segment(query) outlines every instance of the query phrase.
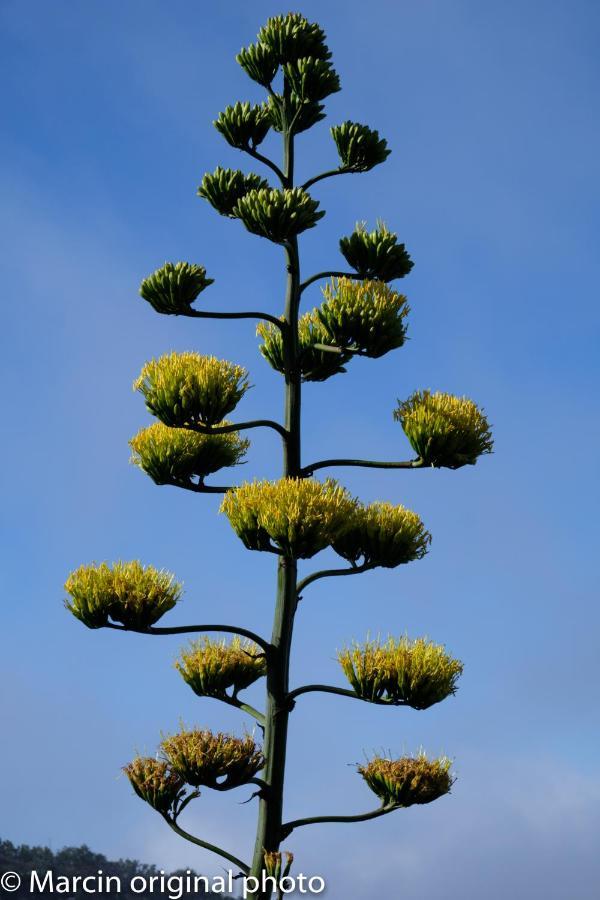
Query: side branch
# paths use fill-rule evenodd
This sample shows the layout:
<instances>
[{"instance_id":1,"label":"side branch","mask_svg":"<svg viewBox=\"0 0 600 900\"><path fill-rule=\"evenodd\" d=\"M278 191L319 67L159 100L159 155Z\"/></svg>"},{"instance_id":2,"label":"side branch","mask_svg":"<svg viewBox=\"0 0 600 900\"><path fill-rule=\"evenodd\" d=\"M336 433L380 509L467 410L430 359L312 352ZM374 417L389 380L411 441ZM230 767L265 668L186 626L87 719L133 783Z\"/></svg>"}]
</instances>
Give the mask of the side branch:
<instances>
[{"instance_id":1,"label":"side branch","mask_svg":"<svg viewBox=\"0 0 600 900\"><path fill-rule=\"evenodd\" d=\"M244 148L244 152L246 153L269 168L277 175L283 187L289 187L288 180L277 164L253 148L249 146Z\"/></svg>"},{"instance_id":2,"label":"side branch","mask_svg":"<svg viewBox=\"0 0 600 900\"><path fill-rule=\"evenodd\" d=\"M306 191L313 185L322 180L327 178L350 173L352 170L346 167L339 167L335 169L328 170L308 180L302 185L302 189Z\"/></svg>"},{"instance_id":3,"label":"side branch","mask_svg":"<svg viewBox=\"0 0 600 900\"><path fill-rule=\"evenodd\" d=\"M210 851L218 855L227 860L246 874L251 870L249 866L227 851L219 847L194 836L183 829L178 825L175 820L166 815L163 818L176 834L194 844Z\"/></svg>"},{"instance_id":4,"label":"side branch","mask_svg":"<svg viewBox=\"0 0 600 900\"><path fill-rule=\"evenodd\" d=\"M353 815L327 816L318 816L295 820L282 825L282 832L281 839L285 840L296 828L311 824L332 823L346 823L361 822L377 818L400 808L398 805L386 805L374 810L366 813Z\"/></svg>"},{"instance_id":5,"label":"side branch","mask_svg":"<svg viewBox=\"0 0 600 900\"><path fill-rule=\"evenodd\" d=\"M240 627L217 624L190 626L160 627L152 626L145 628L133 628L111 623L107 623L104 627L116 630L129 631L146 635L171 635L188 634L210 632L219 632L232 634L247 638L262 648L267 655L271 653L271 644L266 640L257 634L247 629Z\"/></svg>"},{"instance_id":6,"label":"side branch","mask_svg":"<svg viewBox=\"0 0 600 900\"><path fill-rule=\"evenodd\" d=\"M332 277L343 278L341 277L357 280L364 280L362 276L355 272L325 271L316 274L300 284L299 291L301 293L312 284L316 281Z\"/></svg>"},{"instance_id":7,"label":"side branch","mask_svg":"<svg viewBox=\"0 0 600 900\"><path fill-rule=\"evenodd\" d=\"M288 700L292 701L300 695L311 692L318 692L329 693L352 698L377 705L398 706L403 706L408 705L401 701L396 702L380 699L372 699L361 696L352 690L329 685L317 684L312 684L299 687L295 689L288 694Z\"/></svg>"},{"instance_id":8,"label":"side branch","mask_svg":"<svg viewBox=\"0 0 600 900\"><path fill-rule=\"evenodd\" d=\"M307 586L322 578L353 575L374 569L376 565L370 564L362 564L364 565L347 568L323 570L313 573L302 580L296 585L296 590L298 597Z\"/></svg>"},{"instance_id":9,"label":"side branch","mask_svg":"<svg viewBox=\"0 0 600 900\"><path fill-rule=\"evenodd\" d=\"M203 481L193 482L195 481L184 482L173 480L161 482L161 486L164 485L176 487L198 493L212 493L223 494L232 489L231 486L220 486L206 485Z\"/></svg>"},{"instance_id":10,"label":"side branch","mask_svg":"<svg viewBox=\"0 0 600 900\"><path fill-rule=\"evenodd\" d=\"M190 317L218 319L260 319L265 320L277 326L283 331L284 324L280 319L268 313L255 311L243 312L217 312L196 310L190 307L190 311L182 314Z\"/></svg>"},{"instance_id":11,"label":"side branch","mask_svg":"<svg viewBox=\"0 0 600 900\"><path fill-rule=\"evenodd\" d=\"M255 420L223 426L184 425L183 428L202 434L222 434L245 430L260 427L268 427L277 431L285 441L288 436L288 432L282 425L272 420Z\"/></svg>"},{"instance_id":12,"label":"side branch","mask_svg":"<svg viewBox=\"0 0 600 900\"><path fill-rule=\"evenodd\" d=\"M352 459L330 459L317 462L304 467L301 473L304 477L312 475L316 471L323 468L340 466L351 467L359 467L389 469L416 469L423 468L424 464L422 460L417 458L413 460L393 462Z\"/></svg>"}]
</instances>

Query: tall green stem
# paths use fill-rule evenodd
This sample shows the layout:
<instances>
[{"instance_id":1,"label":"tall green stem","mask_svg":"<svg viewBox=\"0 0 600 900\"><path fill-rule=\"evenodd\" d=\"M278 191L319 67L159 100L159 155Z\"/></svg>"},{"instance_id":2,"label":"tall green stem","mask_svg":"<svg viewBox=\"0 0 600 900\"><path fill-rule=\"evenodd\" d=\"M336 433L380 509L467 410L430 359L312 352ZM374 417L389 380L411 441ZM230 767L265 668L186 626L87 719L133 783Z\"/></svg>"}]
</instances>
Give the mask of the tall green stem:
<instances>
[{"instance_id":1,"label":"tall green stem","mask_svg":"<svg viewBox=\"0 0 600 900\"><path fill-rule=\"evenodd\" d=\"M263 750L266 760L263 776L266 785L259 798L259 817L251 873L258 879L263 868L263 851L278 851L282 835L283 797L290 703L288 698L290 654L294 620L297 604L297 559L283 555L278 561L277 595L272 637L272 647L268 655L267 694L264 743ZM300 295L300 275L297 238L293 238L285 246L287 279L286 284L284 343L285 375L285 400L284 417L287 434L284 443L283 477L301 477L301 385L298 344L298 314ZM293 135L286 131L284 135L284 172L286 187L293 187L294 150ZM255 900L262 900L270 895L259 890L255 895Z\"/></svg>"}]
</instances>

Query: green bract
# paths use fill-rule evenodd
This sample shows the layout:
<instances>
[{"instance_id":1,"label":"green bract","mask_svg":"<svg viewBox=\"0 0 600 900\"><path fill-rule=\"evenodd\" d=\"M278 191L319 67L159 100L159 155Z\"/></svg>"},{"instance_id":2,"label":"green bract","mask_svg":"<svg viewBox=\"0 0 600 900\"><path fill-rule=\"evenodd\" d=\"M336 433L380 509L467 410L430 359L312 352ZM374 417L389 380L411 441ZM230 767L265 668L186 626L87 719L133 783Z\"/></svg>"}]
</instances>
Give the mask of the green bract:
<instances>
[{"instance_id":1,"label":"green bract","mask_svg":"<svg viewBox=\"0 0 600 900\"><path fill-rule=\"evenodd\" d=\"M374 793L381 799L383 805L405 807L429 803L448 793L454 780L450 772L451 761L445 757L429 760L422 752L413 757L404 757L396 760L376 757L363 766L359 766L358 770Z\"/></svg>"},{"instance_id":2,"label":"green bract","mask_svg":"<svg viewBox=\"0 0 600 900\"><path fill-rule=\"evenodd\" d=\"M284 73L292 90L298 99L304 102L318 102L330 95L341 90L339 76L328 61L311 57L299 59L284 66Z\"/></svg>"},{"instance_id":3,"label":"green bract","mask_svg":"<svg viewBox=\"0 0 600 900\"><path fill-rule=\"evenodd\" d=\"M222 215L235 218L234 209L238 201L250 191L262 188L268 188L268 182L254 173L246 174L239 170L225 169L218 166L214 173L206 173L197 192L199 196L205 199Z\"/></svg>"},{"instance_id":4,"label":"green bract","mask_svg":"<svg viewBox=\"0 0 600 900\"><path fill-rule=\"evenodd\" d=\"M303 381L323 381L336 374L345 372L344 363L350 358L350 354L318 350L314 345L323 344L328 345L330 341L327 332L314 312L309 312L300 317L298 324L298 334L301 376ZM271 323L260 323L255 332L264 339L259 349L262 355L277 372L285 373L285 366L282 330Z\"/></svg>"},{"instance_id":5,"label":"green bract","mask_svg":"<svg viewBox=\"0 0 600 900\"><path fill-rule=\"evenodd\" d=\"M173 815L177 813L177 808L185 793L185 784L181 777L172 771L166 762L149 757L143 757L137 756L133 761L123 768L136 794L158 812L164 815Z\"/></svg>"},{"instance_id":6,"label":"green bract","mask_svg":"<svg viewBox=\"0 0 600 900\"><path fill-rule=\"evenodd\" d=\"M355 172L367 172L375 166L385 161L391 152L387 147L386 139L380 139L378 131L373 130L366 126L348 120L340 125L332 127L330 130L338 151L342 168Z\"/></svg>"},{"instance_id":7,"label":"green bract","mask_svg":"<svg viewBox=\"0 0 600 900\"><path fill-rule=\"evenodd\" d=\"M181 596L182 587L171 574L151 566L144 566L138 561L114 563L111 568L107 563L83 565L70 574L65 584L65 589L70 596L66 601L66 607L89 628L105 627L110 619L132 629L143 629L152 625L174 606Z\"/></svg>"},{"instance_id":8,"label":"green bract","mask_svg":"<svg viewBox=\"0 0 600 900\"><path fill-rule=\"evenodd\" d=\"M333 547L336 552L354 565L361 560L362 564L391 568L422 558L427 552L432 537L425 528L421 519L417 514L401 505L395 505L385 502L376 502L366 505L356 504L352 517L345 532L333 542Z\"/></svg>"},{"instance_id":9,"label":"green bract","mask_svg":"<svg viewBox=\"0 0 600 900\"><path fill-rule=\"evenodd\" d=\"M230 642L210 640L207 636L191 643L188 649L182 651L180 661L176 662L176 667L185 681L198 696L221 697L225 696L228 689L232 689L232 694L235 698L239 691L244 689L266 674L266 662L265 655L256 644L247 640L243 641L238 637L233 638Z\"/></svg>"},{"instance_id":10,"label":"green bract","mask_svg":"<svg viewBox=\"0 0 600 900\"><path fill-rule=\"evenodd\" d=\"M489 424L483 411L471 400L439 392L433 393L427 390L416 392L404 402L400 402L393 416L399 421L413 448L424 464L439 467L458 468L467 464L474 464L480 455L492 452L493 442Z\"/></svg>"},{"instance_id":11,"label":"green bract","mask_svg":"<svg viewBox=\"0 0 600 900\"><path fill-rule=\"evenodd\" d=\"M317 222L326 213L317 210L319 202L311 198L309 194L300 188L292 189L265 189L251 190L239 199L233 210L233 215L240 218L249 231L277 243L284 243L300 233L315 226Z\"/></svg>"},{"instance_id":12,"label":"green bract","mask_svg":"<svg viewBox=\"0 0 600 900\"><path fill-rule=\"evenodd\" d=\"M271 83L277 72L279 64L276 56L270 48L263 44L251 44L248 48L242 48L235 59L248 75L252 79L263 86L268 87Z\"/></svg>"},{"instance_id":13,"label":"green bract","mask_svg":"<svg viewBox=\"0 0 600 900\"><path fill-rule=\"evenodd\" d=\"M405 636L397 640L390 638L383 643L379 640L367 641L364 645L356 644L338 653L338 659L348 680L358 696L369 701L382 701L394 704L404 704L417 709L425 709L455 693L457 680L463 670L463 664L450 656L442 645L438 645L423 638L412 640Z\"/></svg>"},{"instance_id":14,"label":"green bract","mask_svg":"<svg viewBox=\"0 0 600 900\"><path fill-rule=\"evenodd\" d=\"M270 115L267 107L263 105L252 105L248 102L244 103L238 102L233 106L229 106L222 112L214 123L215 128L219 131L230 145L238 149L255 148L265 139L270 127Z\"/></svg>"},{"instance_id":15,"label":"green bract","mask_svg":"<svg viewBox=\"0 0 600 900\"><path fill-rule=\"evenodd\" d=\"M251 737L247 736L242 739L223 733L214 733L208 730L195 730L187 731L182 728L180 732L164 739L161 743L161 751L173 771L182 778L184 782L195 787L205 786L213 789L227 790L247 783L264 766L264 759Z\"/></svg>"},{"instance_id":16,"label":"green bract","mask_svg":"<svg viewBox=\"0 0 600 900\"><path fill-rule=\"evenodd\" d=\"M326 336L320 342L344 348L350 347L364 355L376 358L403 345L406 334L405 320L409 310L405 296L394 291L384 282L375 280L357 282L345 277L335 279L323 289L325 301L315 312L316 317L323 327Z\"/></svg>"},{"instance_id":17,"label":"green bract","mask_svg":"<svg viewBox=\"0 0 600 900\"><path fill-rule=\"evenodd\" d=\"M157 312L165 314L188 314L192 303L205 288L214 282L214 279L206 278L206 269L202 266L185 262L167 263L141 282L140 294Z\"/></svg>"},{"instance_id":18,"label":"green bract","mask_svg":"<svg viewBox=\"0 0 600 900\"><path fill-rule=\"evenodd\" d=\"M220 434L202 434L179 428L171 428L159 422L141 430L129 442L132 452L131 461L149 475L156 484L172 484L188 486L193 476L197 476L201 480L222 468L235 466L243 459L250 444L248 440L243 439L235 432ZM226 420L218 425L229 425Z\"/></svg>"},{"instance_id":19,"label":"green bract","mask_svg":"<svg viewBox=\"0 0 600 900\"><path fill-rule=\"evenodd\" d=\"M221 422L235 407L248 388L247 372L243 367L209 356L205 356L192 352L177 353L173 352L145 364L133 387L144 396L148 410L166 425L174 427L214 426Z\"/></svg>"},{"instance_id":20,"label":"green bract","mask_svg":"<svg viewBox=\"0 0 600 900\"><path fill-rule=\"evenodd\" d=\"M302 57L312 57L323 60L329 59L331 54L325 43L325 33L317 23L310 23L303 15L296 13L271 17L258 33L259 44L265 45L274 55L280 65L296 61Z\"/></svg>"},{"instance_id":21,"label":"green bract","mask_svg":"<svg viewBox=\"0 0 600 900\"><path fill-rule=\"evenodd\" d=\"M285 478L275 482L259 481L244 484L227 492L220 508L227 516L234 530L249 550L277 550L286 555L301 558L309 558L335 541L346 529L355 509L356 502L346 490L329 478L323 484L313 479Z\"/></svg>"},{"instance_id":22,"label":"green bract","mask_svg":"<svg viewBox=\"0 0 600 900\"><path fill-rule=\"evenodd\" d=\"M367 231L364 224L358 224L352 234L340 240L340 250L351 267L356 270L361 277L366 278L378 279L386 282L403 277L408 274L414 265L405 249L405 244L397 244L397 235L389 231L383 223L379 223L377 228L371 232Z\"/></svg>"}]
</instances>

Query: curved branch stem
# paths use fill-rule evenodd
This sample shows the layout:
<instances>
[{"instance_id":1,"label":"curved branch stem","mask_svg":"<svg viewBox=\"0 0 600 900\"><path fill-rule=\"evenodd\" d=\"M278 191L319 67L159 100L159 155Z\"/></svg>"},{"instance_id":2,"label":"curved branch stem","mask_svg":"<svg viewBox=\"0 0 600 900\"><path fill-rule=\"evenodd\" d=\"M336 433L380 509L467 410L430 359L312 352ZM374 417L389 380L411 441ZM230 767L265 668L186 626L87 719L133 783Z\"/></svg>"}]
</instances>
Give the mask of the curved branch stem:
<instances>
[{"instance_id":1,"label":"curved branch stem","mask_svg":"<svg viewBox=\"0 0 600 900\"><path fill-rule=\"evenodd\" d=\"M202 482L194 482L190 480L189 482L181 482L174 480L161 482L161 485L171 486L191 491L197 493L224 494L233 488L230 486L217 486L207 485Z\"/></svg>"},{"instance_id":2,"label":"curved branch stem","mask_svg":"<svg viewBox=\"0 0 600 900\"><path fill-rule=\"evenodd\" d=\"M165 814L163 817L167 823L176 834L194 844L212 852L222 857L234 865L247 875L250 870L249 866L233 855L226 850L194 836L183 829L172 819Z\"/></svg>"},{"instance_id":3,"label":"curved branch stem","mask_svg":"<svg viewBox=\"0 0 600 900\"><path fill-rule=\"evenodd\" d=\"M311 824L332 823L346 823L361 822L380 817L393 811L399 808L397 805L387 805L366 813L353 815L325 816L319 816L299 819L286 823L282 826L282 840L286 839L296 828Z\"/></svg>"},{"instance_id":4,"label":"curved branch stem","mask_svg":"<svg viewBox=\"0 0 600 900\"><path fill-rule=\"evenodd\" d=\"M417 469L424 468L424 463L419 459L404 461L394 462L353 459L328 459L305 466L302 470L302 476L306 477L311 475L316 471L323 468L340 466L351 467L359 467L389 469Z\"/></svg>"},{"instance_id":5,"label":"curved branch stem","mask_svg":"<svg viewBox=\"0 0 600 900\"><path fill-rule=\"evenodd\" d=\"M182 315L198 318L225 319L229 320L234 319L260 319L265 320L277 326L283 330L284 323L276 317L270 314L263 312L252 311L246 312L224 312L202 311L190 308L189 312L182 313Z\"/></svg>"},{"instance_id":6,"label":"curved branch stem","mask_svg":"<svg viewBox=\"0 0 600 900\"><path fill-rule=\"evenodd\" d=\"M288 187L288 180L278 165L255 149L249 146L243 149L249 155L269 168L275 173L284 187Z\"/></svg>"},{"instance_id":7,"label":"curved branch stem","mask_svg":"<svg viewBox=\"0 0 600 900\"><path fill-rule=\"evenodd\" d=\"M271 650L271 644L257 634L247 629L240 627L217 624L190 626L160 627L150 626L147 628L132 628L121 625L111 623L106 623L105 627L115 630L122 630L147 635L171 635L188 634L210 632L219 632L232 634L247 638L255 643L263 649L268 656Z\"/></svg>"},{"instance_id":8,"label":"curved branch stem","mask_svg":"<svg viewBox=\"0 0 600 900\"><path fill-rule=\"evenodd\" d=\"M214 698L238 709L246 713L255 719L262 730L264 731L265 723L265 715L249 704L239 700L238 698L225 695L223 696L219 696Z\"/></svg>"},{"instance_id":9,"label":"curved branch stem","mask_svg":"<svg viewBox=\"0 0 600 900\"><path fill-rule=\"evenodd\" d=\"M318 692L329 693L352 698L377 705L394 706L404 706L408 704L401 702L393 702L380 699L370 699L359 695L353 690L342 688L335 686L320 684L310 684L295 689L288 694L288 698L291 702L300 695L311 692Z\"/></svg>"},{"instance_id":10,"label":"curved branch stem","mask_svg":"<svg viewBox=\"0 0 600 900\"><path fill-rule=\"evenodd\" d=\"M351 173L352 170L346 167L338 167L338 168L326 171L314 177L309 179L302 185L302 189L306 191L313 185L320 181L330 177Z\"/></svg>"},{"instance_id":11,"label":"curved branch stem","mask_svg":"<svg viewBox=\"0 0 600 900\"><path fill-rule=\"evenodd\" d=\"M298 597L306 587L317 580L327 577L332 577L352 575L358 574L375 568L374 564L364 564L359 566L342 569L331 569L318 571L308 576L299 582L296 587Z\"/></svg>"},{"instance_id":12,"label":"curved branch stem","mask_svg":"<svg viewBox=\"0 0 600 900\"><path fill-rule=\"evenodd\" d=\"M192 424L181 426L189 430L202 434L222 434L262 427L267 427L276 430L284 440L287 440L288 432L282 425L272 420L260 419L239 423L235 423L225 426L207 426Z\"/></svg>"},{"instance_id":13,"label":"curved branch stem","mask_svg":"<svg viewBox=\"0 0 600 900\"><path fill-rule=\"evenodd\" d=\"M301 293L312 284L317 281L332 277L343 278L341 277L357 280L364 280L363 276L355 272L328 271L324 271L316 274L307 279L306 281L302 282L299 289Z\"/></svg>"}]
</instances>

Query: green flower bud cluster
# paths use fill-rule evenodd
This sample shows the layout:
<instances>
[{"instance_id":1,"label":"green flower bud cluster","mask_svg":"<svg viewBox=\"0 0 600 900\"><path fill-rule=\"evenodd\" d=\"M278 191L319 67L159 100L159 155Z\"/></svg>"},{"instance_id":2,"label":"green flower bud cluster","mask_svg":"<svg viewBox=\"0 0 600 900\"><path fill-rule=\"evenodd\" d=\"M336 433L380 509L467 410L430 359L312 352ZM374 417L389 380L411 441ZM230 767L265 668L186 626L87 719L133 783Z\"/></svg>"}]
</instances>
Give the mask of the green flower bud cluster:
<instances>
[{"instance_id":1,"label":"green flower bud cluster","mask_svg":"<svg viewBox=\"0 0 600 900\"><path fill-rule=\"evenodd\" d=\"M284 72L292 92L303 102L319 102L328 96L341 90L339 76L328 61L311 57L307 57L285 64Z\"/></svg>"},{"instance_id":2,"label":"green flower bud cluster","mask_svg":"<svg viewBox=\"0 0 600 900\"><path fill-rule=\"evenodd\" d=\"M172 484L183 486L188 486L195 475L201 480L220 469L237 465L244 457L250 444L248 440L243 439L235 432L220 434L202 434L184 429L171 428L159 422L141 430L129 442L132 452L131 462L148 474L157 485ZM220 426L229 424L225 419Z\"/></svg>"},{"instance_id":3,"label":"green flower bud cluster","mask_svg":"<svg viewBox=\"0 0 600 900\"><path fill-rule=\"evenodd\" d=\"M143 757L137 756L133 761L123 768L136 794L158 812L164 815L176 816L179 806L185 795L185 783L179 775L172 771L166 762L150 757Z\"/></svg>"},{"instance_id":4,"label":"green flower bud cluster","mask_svg":"<svg viewBox=\"0 0 600 900\"><path fill-rule=\"evenodd\" d=\"M248 102L238 102L234 105L226 107L213 124L231 146L238 149L245 150L249 147L253 149L262 143L270 129L270 117L268 108L264 105L252 105Z\"/></svg>"},{"instance_id":5,"label":"green flower bud cluster","mask_svg":"<svg viewBox=\"0 0 600 900\"><path fill-rule=\"evenodd\" d=\"M233 210L233 214L241 220L250 232L280 244L284 243L300 233L315 226L318 220L325 215L324 211L318 211L319 202L311 198L309 194L300 188L286 189L268 189L264 188L250 191L240 198Z\"/></svg>"},{"instance_id":6,"label":"green flower bud cluster","mask_svg":"<svg viewBox=\"0 0 600 900\"><path fill-rule=\"evenodd\" d=\"M198 195L209 202L218 213L231 218L237 217L234 210L239 200L251 191L259 189L265 189L269 187L268 182L255 173L245 174L239 170L225 169L218 166L214 173L206 173L197 191Z\"/></svg>"},{"instance_id":7,"label":"green flower bud cluster","mask_svg":"<svg viewBox=\"0 0 600 900\"><path fill-rule=\"evenodd\" d=\"M358 224L352 234L340 240L340 250L349 264L363 278L378 279L386 282L403 277L409 273L414 265L403 244L397 244L397 235L389 231L383 223L378 223L378 227L371 232L367 231L364 224Z\"/></svg>"},{"instance_id":8,"label":"green flower bud cluster","mask_svg":"<svg viewBox=\"0 0 600 900\"><path fill-rule=\"evenodd\" d=\"M159 269L142 281L140 288L140 295L158 312L163 314L182 315L189 314L191 304L206 287L213 283L214 279L206 278L206 269L202 266L183 262L173 263L167 262Z\"/></svg>"},{"instance_id":9,"label":"green flower bud cluster","mask_svg":"<svg viewBox=\"0 0 600 900\"><path fill-rule=\"evenodd\" d=\"M357 502L345 532L333 541L333 549L354 566L362 559L362 564L391 568L422 558L427 553L431 540L431 535L425 528L421 519L417 514L401 505L396 505L386 502L375 502L365 506Z\"/></svg>"},{"instance_id":10,"label":"green flower bud cluster","mask_svg":"<svg viewBox=\"0 0 600 900\"><path fill-rule=\"evenodd\" d=\"M340 652L338 658L345 675L358 696L365 700L407 705L413 708L423 710L443 700L456 691L456 682L463 670L462 663L450 656L442 645L438 645L424 638L410 639L405 636L397 640L391 637L383 643L379 640L368 641L361 645L356 643Z\"/></svg>"},{"instance_id":11,"label":"green flower bud cluster","mask_svg":"<svg viewBox=\"0 0 600 900\"><path fill-rule=\"evenodd\" d=\"M346 372L343 364L352 356L346 353L334 353L317 349L314 345L330 343L329 336L314 311L303 314L298 320L298 338L301 376L303 381L323 381L335 374ZM263 338L263 343L259 348L262 355L277 372L285 373L285 366L282 330L273 324L262 322L257 326L256 333Z\"/></svg>"},{"instance_id":12,"label":"green flower bud cluster","mask_svg":"<svg viewBox=\"0 0 600 900\"><path fill-rule=\"evenodd\" d=\"M492 453L493 441L488 421L483 411L471 400L444 393L426 391L416 392L404 402L400 402L393 416L399 421L414 450L425 465L455 469L467 464L474 464L480 455Z\"/></svg>"},{"instance_id":13,"label":"green flower bud cluster","mask_svg":"<svg viewBox=\"0 0 600 900\"><path fill-rule=\"evenodd\" d=\"M227 516L233 529L248 549L274 551L298 558L309 558L334 542L347 528L355 507L355 502L346 490L329 478L323 484L313 479L284 478L278 481L257 481L244 484L227 492L223 500L220 511Z\"/></svg>"},{"instance_id":14,"label":"green flower bud cluster","mask_svg":"<svg viewBox=\"0 0 600 900\"><path fill-rule=\"evenodd\" d=\"M173 352L145 364L133 387L144 396L148 410L167 426L175 427L212 426L218 425L235 407L248 388L247 372L243 367L209 356L203 356L194 352L177 353Z\"/></svg>"},{"instance_id":15,"label":"green flower bud cluster","mask_svg":"<svg viewBox=\"0 0 600 900\"><path fill-rule=\"evenodd\" d=\"M269 87L277 72L279 64L275 54L268 46L259 43L250 45L248 48L242 48L235 59L249 76L253 80L265 87Z\"/></svg>"},{"instance_id":16,"label":"green flower bud cluster","mask_svg":"<svg viewBox=\"0 0 600 900\"><path fill-rule=\"evenodd\" d=\"M323 117L323 107L318 101L339 90L339 78L328 61L332 56L325 42L325 35L318 24L309 22L300 14L291 13L284 16L273 16L259 32L258 42L240 51L236 58L240 65L252 79L270 90L268 108L271 127L280 132L289 129L294 133L299 133L311 127ZM286 85L283 93L275 93L270 86L280 66L283 70Z\"/></svg>"},{"instance_id":17,"label":"green flower bud cluster","mask_svg":"<svg viewBox=\"0 0 600 900\"><path fill-rule=\"evenodd\" d=\"M314 313L326 332L326 337L319 342L344 348L351 347L363 355L376 358L403 345L406 337L406 320L409 310L405 296L393 290L383 281L371 280L357 282L345 277L335 279L323 289L325 301Z\"/></svg>"},{"instance_id":18,"label":"green flower bud cluster","mask_svg":"<svg viewBox=\"0 0 600 900\"><path fill-rule=\"evenodd\" d=\"M304 57L313 57L317 59L326 60L330 58L331 54L325 42L326 38L324 31L317 23L310 23L303 15L296 13L271 17L258 33L258 42L268 48L272 53L278 64L293 62Z\"/></svg>"},{"instance_id":19,"label":"green flower bud cluster","mask_svg":"<svg viewBox=\"0 0 600 900\"><path fill-rule=\"evenodd\" d=\"M369 171L377 165L384 162L391 152L385 139L380 139L378 131L373 130L366 126L348 120L338 126L333 126L330 130L338 151L342 168L352 172L360 173Z\"/></svg>"},{"instance_id":20,"label":"green flower bud cluster","mask_svg":"<svg viewBox=\"0 0 600 900\"><path fill-rule=\"evenodd\" d=\"M253 642L235 637L229 642L224 640L218 641L205 637L191 643L188 649L182 651L180 660L176 663L176 667L185 681L198 696L219 697L226 696L227 689L231 689L234 697L241 691L266 674L266 661L264 652Z\"/></svg>"},{"instance_id":21,"label":"green flower bud cluster","mask_svg":"<svg viewBox=\"0 0 600 900\"><path fill-rule=\"evenodd\" d=\"M282 133L293 123L292 134L299 134L309 129L318 122L325 118L324 105L314 101L302 101L295 93L291 93L285 98L280 94L270 95L267 102L270 114L271 126L276 132Z\"/></svg>"},{"instance_id":22,"label":"green flower bud cluster","mask_svg":"<svg viewBox=\"0 0 600 900\"><path fill-rule=\"evenodd\" d=\"M395 760L380 757L376 757L364 765L359 766L358 770L370 788L381 800L384 806L407 807L431 802L450 792L454 779L450 772L451 761L445 757L429 760L423 752L413 757L405 757Z\"/></svg>"},{"instance_id":23,"label":"green flower bud cluster","mask_svg":"<svg viewBox=\"0 0 600 900\"><path fill-rule=\"evenodd\" d=\"M204 786L219 790L227 790L246 784L264 765L264 758L251 737L238 738L227 734L198 729L187 731L182 727L181 731L165 738L160 744L161 752L170 767L185 783L195 787Z\"/></svg>"},{"instance_id":24,"label":"green flower bud cluster","mask_svg":"<svg viewBox=\"0 0 600 900\"><path fill-rule=\"evenodd\" d=\"M65 589L69 595L65 603L68 610L89 628L99 628L109 624L109 618L133 630L146 628L154 624L179 601L182 591L182 585L175 581L172 574L151 566L143 566L139 561L125 562L119 561L110 566L106 563L83 565L69 575L65 584Z\"/></svg>"}]
</instances>

